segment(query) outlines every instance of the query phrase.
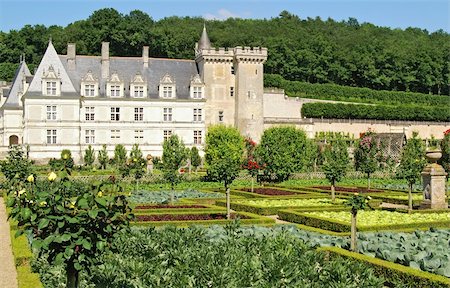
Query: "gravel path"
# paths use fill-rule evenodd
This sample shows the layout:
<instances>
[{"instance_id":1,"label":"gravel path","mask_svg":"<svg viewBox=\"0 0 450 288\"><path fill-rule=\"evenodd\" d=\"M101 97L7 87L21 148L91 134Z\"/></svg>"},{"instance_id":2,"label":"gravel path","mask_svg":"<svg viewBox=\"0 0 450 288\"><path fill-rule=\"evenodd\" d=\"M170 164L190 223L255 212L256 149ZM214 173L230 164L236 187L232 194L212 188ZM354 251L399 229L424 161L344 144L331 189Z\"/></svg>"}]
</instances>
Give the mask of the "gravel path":
<instances>
[{"instance_id":1,"label":"gravel path","mask_svg":"<svg viewBox=\"0 0 450 288\"><path fill-rule=\"evenodd\" d=\"M6 209L3 198L0 196L0 287L5 288L18 288L17 277L17 272L15 267L11 244L9 225L7 221L7 216Z\"/></svg>"}]
</instances>

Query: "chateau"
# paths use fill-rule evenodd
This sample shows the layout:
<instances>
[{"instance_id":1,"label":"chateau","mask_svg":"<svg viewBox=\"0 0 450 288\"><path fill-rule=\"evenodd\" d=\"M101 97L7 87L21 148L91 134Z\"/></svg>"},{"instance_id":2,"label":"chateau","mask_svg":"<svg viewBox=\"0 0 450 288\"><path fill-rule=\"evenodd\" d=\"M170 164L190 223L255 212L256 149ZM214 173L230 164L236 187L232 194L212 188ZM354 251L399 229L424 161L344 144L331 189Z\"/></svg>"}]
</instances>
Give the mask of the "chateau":
<instances>
[{"instance_id":1,"label":"chateau","mask_svg":"<svg viewBox=\"0 0 450 288\"><path fill-rule=\"evenodd\" d=\"M216 124L234 125L244 135L258 141L264 129L273 125L286 124L295 125L305 130L310 138L318 131L340 131L357 136L371 126L378 132L405 132L409 135L414 131L419 131L422 138L438 135L450 127L448 123L421 123L378 121L364 122L359 120L336 123L331 120L301 118L300 111L302 103L316 100L287 98L282 90L263 89L263 65L267 58L268 49L257 47L213 48L204 27L200 40L195 46L195 60L150 58L149 47L143 47L142 57L113 57L109 55L109 42L102 43L100 56L76 55L76 44L68 44L66 55L58 55L50 40L41 62L33 76L23 59L9 89L4 89L0 111L0 152L4 157L9 145L19 144L28 145L30 158L42 163L59 156L62 149L70 149L76 161L80 162L86 148L90 145L98 152L105 143L111 156L116 144L123 144L129 151L134 143L138 143L144 155L149 154L158 156L162 155L162 142L172 134L179 135L188 147L197 146L202 150L208 125Z\"/></svg>"}]
</instances>

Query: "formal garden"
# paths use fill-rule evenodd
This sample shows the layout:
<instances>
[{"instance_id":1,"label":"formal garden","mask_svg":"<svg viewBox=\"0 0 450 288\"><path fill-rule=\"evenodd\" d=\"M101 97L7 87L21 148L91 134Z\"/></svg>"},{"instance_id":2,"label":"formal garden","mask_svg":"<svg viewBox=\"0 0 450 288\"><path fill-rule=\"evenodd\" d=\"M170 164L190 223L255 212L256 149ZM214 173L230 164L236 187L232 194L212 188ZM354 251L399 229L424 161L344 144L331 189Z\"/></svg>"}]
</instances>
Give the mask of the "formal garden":
<instances>
[{"instance_id":1,"label":"formal garden","mask_svg":"<svg viewBox=\"0 0 450 288\"><path fill-rule=\"evenodd\" d=\"M208 129L204 151L200 154L196 147L189 150L175 134L164 142L162 158L144 155L137 144L128 152L123 145L116 145L113 157L107 153L106 145L98 152L89 146L80 164L76 164L69 150L62 150L60 158L50 160L47 165L37 165L27 158L26 150L19 146L11 147L7 159L1 162L2 182L2 196L8 211L13 249L20 287L450 287L450 234L449 183L444 174L443 200L435 206L435 188L423 187L422 174L431 164L450 169L450 131L446 131L442 141L425 142L416 135L409 139L397 155L389 154L375 132L369 130L356 139L337 133L317 134L315 139L307 139L304 132L291 127L275 127L266 130L258 144L251 139L242 137L236 129L223 126L213 126ZM441 150L442 157L432 160L429 154Z\"/></svg>"}]
</instances>

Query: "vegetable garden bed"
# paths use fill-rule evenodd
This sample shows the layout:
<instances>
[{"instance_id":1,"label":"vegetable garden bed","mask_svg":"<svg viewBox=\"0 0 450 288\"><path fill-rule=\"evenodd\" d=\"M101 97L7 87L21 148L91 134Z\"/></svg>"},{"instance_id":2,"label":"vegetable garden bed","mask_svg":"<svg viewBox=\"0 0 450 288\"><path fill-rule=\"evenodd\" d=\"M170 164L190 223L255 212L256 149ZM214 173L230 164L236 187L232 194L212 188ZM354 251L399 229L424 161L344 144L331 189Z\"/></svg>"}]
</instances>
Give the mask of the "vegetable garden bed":
<instances>
[{"instance_id":1,"label":"vegetable garden bed","mask_svg":"<svg viewBox=\"0 0 450 288\"><path fill-rule=\"evenodd\" d=\"M165 190L157 191L139 190L132 193L128 198L131 202L138 203L145 203L166 204L170 202L173 198L174 202L178 202L182 199L217 199L226 197L221 193L209 192L187 189L188 190L176 191L169 191Z\"/></svg>"},{"instance_id":2,"label":"vegetable garden bed","mask_svg":"<svg viewBox=\"0 0 450 288\"><path fill-rule=\"evenodd\" d=\"M376 210L374 211L362 211L358 212L357 230L361 231L398 230L413 228L415 229L437 227L450 228L450 212L430 213L414 213L410 214L406 213ZM281 220L292 222L323 229L339 232L349 232L351 228L351 215L349 211L331 211L309 212L290 210L281 210L278 214Z\"/></svg>"},{"instance_id":3,"label":"vegetable garden bed","mask_svg":"<svg viewBox=\"0 0 450 288\"><path fill-rule=\"evenodd\" d=\"M322 210L325 208L331 209L344 210L349 209L344 206L344 200L340 199L336 199L336 204L333 204L329 198L325 198L300 198L280 199L282 198L274 199L254 199L236 200L231 202L231 209L238 211L244 211L254 213L261 215L272 215L277 214L279 210L287 209L292 208L300 208L313 211ZM227 203L223 201L217 201L217 205L223 206Z\"/></svg>"}]
</instances>

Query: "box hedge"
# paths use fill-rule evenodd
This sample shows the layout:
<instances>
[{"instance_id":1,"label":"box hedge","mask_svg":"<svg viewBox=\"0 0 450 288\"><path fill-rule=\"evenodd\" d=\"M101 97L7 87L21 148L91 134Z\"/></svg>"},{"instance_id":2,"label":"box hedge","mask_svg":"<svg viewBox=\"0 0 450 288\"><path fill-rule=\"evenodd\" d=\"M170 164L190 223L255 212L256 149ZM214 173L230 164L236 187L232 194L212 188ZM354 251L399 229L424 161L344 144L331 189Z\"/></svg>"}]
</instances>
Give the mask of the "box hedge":
<instances>
[{"instance_id":1,"label":"box hedge","mask_svg":"<svg viewBox=\"0 0 450 288\"><path fill-rule=\"evenodd\" d=\"M336 247L321 247L317 250L323 251L331 258L340 256L349 258L355 261L361 262L371 267L377 275L381 276L387 280L386 286L393 287L400 284L403 287L428 288L439 288L450 287L450 278L423 271L387 261L361 254L349 251Z\"/></svg>"}]
</instances>

